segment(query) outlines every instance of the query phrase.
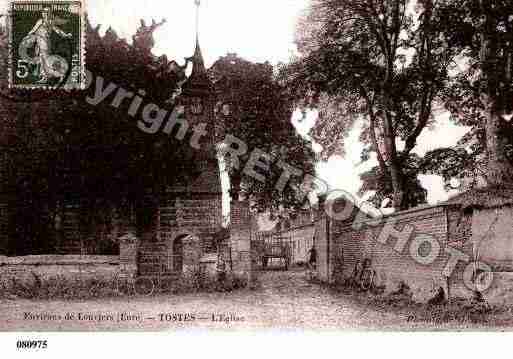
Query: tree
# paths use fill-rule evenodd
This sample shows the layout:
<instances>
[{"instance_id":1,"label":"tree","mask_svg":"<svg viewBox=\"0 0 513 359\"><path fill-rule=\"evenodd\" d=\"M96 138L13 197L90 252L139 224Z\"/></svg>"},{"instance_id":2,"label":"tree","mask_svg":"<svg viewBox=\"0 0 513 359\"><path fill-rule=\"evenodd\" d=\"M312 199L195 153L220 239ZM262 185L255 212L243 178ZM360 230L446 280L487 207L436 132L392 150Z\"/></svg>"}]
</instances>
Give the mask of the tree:
<instances>
[{"instance_id":1,"label":"tree","mask_svg":"<svg viewBox=\"0 0 513 359\"><path fill-rule=\"evenodd\" d=\"M418 155L411 154L403 165L405 201L412 207L415 207L427 203L427 190L423 188L417 176L421 173L423 161ZM383 202L388 196L388 194L393 192L393 187L390 176L384 176L381 172L377 166L359 175L363 183L357 195L363 196L369 192L375 192L367 201L373 204L375 207L380 208Z\"/></svg>"},{"instance_id":2,"label":"tree","mask_svg":"<svg viewBox=\"0 0 513 359\"><path fill-rule=\"evenodd\" d=\"M7 150L10 170L6 178L13 192L24 194L16 199L17 212L13 217L11 232L11 254L55 252L51 222L52 216L64 202L78 204L81 209L81 236L86 237L86 250L91 253L97 252L103 246L95 232L100 227L109 227L115 216L122 216L124 222L135 210L140 225L144 225L151 214L146 201L148 193L156 193L177 182L189 182L199 174L194 151L173 137L163 133L147 134L137 128L137 119L128 115L129 100L117 108L111 106L112 96L94 107L85 100L95 92L94 85L85 91L66 92L62 90L52 91L52 96L42 96L37 92L31 92L31 98L19 97L21 102L8 104L17 108L10 113L15 119L9 118L15 125L13 133L2 144ZM272 66L265 64L254 64L241 59L223 58L209 71L219 91L219 99L233 108L229 121L224 121L221 112L217 112L219 125L226 125L226 131L246 142L250 151L256 147L275 156L264 184L230 169L231 180L260 210L297 205L293 190L288 186L283 193L276 190L275 184L282 172L275 162L279 160L313 173L313 154L308 143L296 134L291 122L292 102L274 76ZM165 56L158 58L150 53L151 38L131 45L119 38L111 27L100 37L99 27L94 28L87 24L86 67L96 77L104 77L104 87L110 82L135 93L140 89L146 90L145 103L153 103L170 111L173 109L175 96L185 78L183 68L175 66ZM292 186L301 179L291 178ZM0 106L6 105L6 101L2 98Z\"/></svg>"},{"instance_id":3,"label":"tree","mask_svg":"<svg viewBox=\"0 0 513 359\"><path fill-rule=\"evenodd\" d=\"M219 59L209 71L214 82L218 95L217 120L219 124L224 123L223 127L225 132L242 140L248 147L248 154L241 159L243 163L248 160L250 153L257 148L270 155L268 163L270 170L265 174L265 181L262 182L251 177L243 175L242 168L236 169L228 162L228 173L230 178L232 198L236 198L241 194L250 199L260 211L269 210L275 211L281 208L296 208L305 204L297 198L295 188L301 184L302 176L292 177L283 192L276 188L276 184L283 171L279 166L280 160L306 173L314 173L314 155L310 143L299 136L291 122L294 105L284 86L279 83L272 66L268 63L260 64L247 61L232 53Z\"/></svg>"},{"instance_id":4,"label":"tree","mask_svg":"<svg viewBox=\"0 0 513 359\"><path fill-rule=\"evenodd\" d=\"M50 96L35 91L24 97L14 91L10 94L18 97L20 102L16 103L3 98L1 105L7 108L16 107L10 114L15 117L13 133L2 143L7 154L9 171L5 179L12 193L18 193L11 229L12 251L18 254L55 251L48 237L52 236L49 219L64 203L78 204L81 209L81 234L91 240L85 243L89 252L96 252L102 246L94 232L100 226L109 226L114 217L121 216L124 221L135 208L142 208L138 221L150 211L145 205L146 193L156 193L179 180L177 172L187 180L199 174L195 164L193 151L165 133L146 134L137 127L137 119L128 114L129 101L117 108L111 106L112 97L94 107L85 100L94 94L95 86L91 85L88 90L67 92L61 89L52 91ZM106 85L111 82L122 88L136 93L140 88L146 92L145 103L154 103L171 111L174 105L171 99L183 80L183 74L179 71L172 71L165 59L154 57L148 49L130 45L109 28L104 36L99 35L98 28L94 29L88 24L87 29L86 58L87 68L96 78L103 77ZM13 118L3 118L4 125Z\"/></svg>"},{"instance_id":5,"label":"tree","mask_svg":"<svg viewBox=\"0 0 513 359\"><path fill-rule=\"evenodd\" d=\"M407 178L404 165L408 160L420 134L433 120L433 107L445 84L452 52L436 26L438 8L432 0L414 2L405 0L386 0L379 2L368 0L314 0L297 31L299 57L283 71L283 75L292 90L294 96L304 107L319 109L319 118L312 134L314 138L324 146L325 158L340 149L346 135L356 121L360 119L364 121L364 134L361 139L368 145L364 158L368 160L370 152L375 152L379 167L380 178L389 178L395 206L402 209L412 206L406 194ZM404 148L397 147L400 141L404 142Z\"/></svg>"},{"instance_id":6,"label":"tree","mask_svg":"<svg viewBox=\"0 0 513 359\"><path fill-rule=\"evenodd\" d=\"M457 61L466 66L453 78L445 97L446 105L456 122L471 127L472 131L462 139L458 156L450 149L441 150L430 155L440 161L449 161L455 170L450 170L445 164L446 171L442 171L446 177L458 173L467 173L475 168L480 168L489 185L494 186L512 182L513 172L512 150L513 146L513 127L507 116L513 111L513 84L512 80L513 60L513 5L510 1L488 0L443 1L439 26L450 46L457 50ZM466 153L460 150L465 147Z\"/></svg>"}]
</instances>

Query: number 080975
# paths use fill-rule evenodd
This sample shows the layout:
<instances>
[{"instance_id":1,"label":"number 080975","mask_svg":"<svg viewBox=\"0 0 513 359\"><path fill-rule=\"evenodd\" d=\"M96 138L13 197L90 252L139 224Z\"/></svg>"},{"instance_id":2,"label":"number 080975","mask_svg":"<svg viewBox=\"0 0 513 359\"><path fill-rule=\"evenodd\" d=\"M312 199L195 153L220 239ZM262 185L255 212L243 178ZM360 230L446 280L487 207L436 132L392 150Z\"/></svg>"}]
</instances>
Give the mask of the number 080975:
<instances>
[{"instance_id":1,"label":"number 080975","mask_svg":"<svg viewBox=\"0 0 513 359\"><path fill-rule=\"evenodd\" d=\"M30 350L31 349L46 349L48 345L46 340L18 340L16 345L18 349L22 349L20 350L26 349Z\"/></svg>"}]
</instances>

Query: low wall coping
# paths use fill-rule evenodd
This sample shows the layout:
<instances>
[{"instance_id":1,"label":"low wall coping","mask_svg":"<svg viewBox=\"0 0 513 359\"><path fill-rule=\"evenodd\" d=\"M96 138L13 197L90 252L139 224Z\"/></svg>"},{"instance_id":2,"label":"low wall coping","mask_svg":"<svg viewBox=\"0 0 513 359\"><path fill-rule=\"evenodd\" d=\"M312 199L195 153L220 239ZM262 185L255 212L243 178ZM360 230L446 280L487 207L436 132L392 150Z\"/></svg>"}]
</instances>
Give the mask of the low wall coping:
<instances>
[{"instance_id":1,"label":"low wall coping","mask_svg":"<svg viewBox=\"0 0 513 359\"><path fill-rule=\"evenodd\" d=\"M404 216L418 212L427 212L431 210L444 209L453 205L445 203L442 203L434 205L421 206L389 214L383 215L383 217L379 217L364 219L359 219L355 218L354 220L350 221L345 221L348 224L357 223L361 224L372 223L378 221L384 222L389 219L396 217L399 219Z\"/></svg>"},{"instance_id":2,"label":"low wall coping","mask_svg":"<svg viewBox=\"0 0 513 359\"><path fill-rule=\"evenodd\" d=\"M20 256L14 257L0 256L0 266L11 265L64 265L97 264L119 265L120 261L119 256L105 256L83 255L29 255L27 256Z\"/></svg>"},{"instance_id":3,"label":"low wall coping","mask_svg":"<svg viewBox=\"0 0 513 359\"><path fill-rule=\"evenodd\" d=\"M306 228L309 227L315 227L315 223L313 221L312 223L304 224L299 226L293 227L279 231L273 232L273 234L281 234L297 230L301 230Z\"/></svg>"}]
</instances>

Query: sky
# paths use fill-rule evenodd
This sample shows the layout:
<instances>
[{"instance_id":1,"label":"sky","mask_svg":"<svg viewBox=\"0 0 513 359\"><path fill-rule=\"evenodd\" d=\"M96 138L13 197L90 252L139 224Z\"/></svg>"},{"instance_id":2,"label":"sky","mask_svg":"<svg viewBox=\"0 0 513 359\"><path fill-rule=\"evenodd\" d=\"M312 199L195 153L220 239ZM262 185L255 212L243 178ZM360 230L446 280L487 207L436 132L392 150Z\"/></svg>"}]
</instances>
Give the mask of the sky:
<instances>
[{"instance_id":1,"label":"sky","mask_svg":"<svg viewBox=\"0 0 513 359\"><path fill-rule=\"evenodd\" d=\"M308 0L201 0L200 23L199 29L201 46L207 67L211 65L216 59L229 53L235 53L242 57L255 62L269 61L274 64L288 61L295 50L294 41L294 33L297 17L308 4ZM89 17L93 25L102 24L102 33L110 25L120 37L125 38L130 42L142 18L148 23L152 18L159 22L164 18L168 21L155 32L156 47L153 52L158 56L164 54L180 63L184 62L184 58L193 55L195 32L195 11L194 0L153 0L149 1L119 0L87 0ZM326 181L332 188L343 189L353 194L357 192L361 184L358 174L367 169L372 163L365 167L358 166L362 145L358 140L359 129L358 125L349 135L346 141L346 158L333 157L328 161L317 164L318 176ZM452 146L468 130L451 123L446 113L438 116L438 123L433 129L425 131L420 137L415 152L421 155L428 150L443 146ZM441 178L434 176L423 176L419 179L428 191L428 200L430 204L447 199L450 194L444 190ZM300 124L293 121L297 126L299 133L305 135L316 120L313 113L308 119ZM5 11L7 0L0 0L0 14Z\"/></svg>"},{"instance_id":2,"label":"sky","mask_svg":"<svg viewBox=\"0 0 513 359\"><path fill-rule=\"evenodd\" d=\"M218 58L230 52L235 52L239 55L252 61L261 62L268 60L273 63L287 60L293 48L294 25L296 16L307 5L307 0L202 0L200 15L200 39L207 67ZM88 5L91 21L96 24L109 24L117 31L119 36L130 39L138 26L140 19L144 18L147 23L153 18L158 21L166 17L167 23L155 32L156 47L153 52L157 55L165 54L170 58L182 60L193 53L195 30L195 8L193 0L153 0L149 1L117 0L89 0Z\"/></svg>"}]
</instances>

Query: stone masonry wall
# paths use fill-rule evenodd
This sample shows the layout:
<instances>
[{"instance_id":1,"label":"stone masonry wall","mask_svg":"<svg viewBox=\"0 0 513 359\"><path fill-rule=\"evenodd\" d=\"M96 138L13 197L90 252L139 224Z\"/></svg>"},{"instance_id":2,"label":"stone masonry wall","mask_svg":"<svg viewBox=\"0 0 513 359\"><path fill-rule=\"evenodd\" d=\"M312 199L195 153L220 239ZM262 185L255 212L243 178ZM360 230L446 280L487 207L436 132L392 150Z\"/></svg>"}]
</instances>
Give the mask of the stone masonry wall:
<instances>
[{"instance_id":1,"label":"stone masonry wall","mask_svg":"<svg viewBox=\"0 0 513 359\"><path fill-rule=\"evenodd\" d=\"M217 253L217 245L215 235L220 229L222 224L222 209L221 196L217 194L197 194L182 196L175 194L169 194L162 199L159 208L158 238L158 242L166 247L165 252L166 256L165 260L169 271L172 271L174 261L181 255L179 253L173 253L173 244L175 240L182 240L182 252L181 254L184 270L192 269L200 265L203 259L207 260L208 254Z\"/></svg>"},{"instance_id":2,"label":"stone masonry wall","mask_svg":"<svg viewBox=\"0 0 513 359\"><path fill-rule=\"evenodd\" d=\"M331 265L328 259L329 254L330 256L329 239L329 222L326 216L323 216L316 219L314 223L316 230L316 235L315 246L317 254L317 270L320 278L325 281L329 281L331 270Z\"/></svg>"},{"instance_id":3,"label":"stone masonry wall","mask_svg":"<svg viewBox=\"0 0 513 359\"><path fill-rule=\"evenodd\" d=\"M169 195L161 202L160 209L160 218L159 229L160 241L165 242L176 239L176 232L191 233L201 238L201 254L217 252L214 239L214 234L220 229L222 222L222 209L221 196L217 195L197 194L185 198Z\"/></svg>"},{"instance_id":4,"label":"stone masonry wall","mask_svg":"<svg viewBox=\"0 0 513 359\"><path fill-rule=\"evenodd\" d=\"M107 280L114 279L119 272L120 268L119 256L91 256L69 255L44 255L42 256L6 257L0 256L0 278L5 283L13 280L13 278L22 283L32 283L36 280L36 276L42 279L48 279L57 277L71 279L103 279Z\"/></svg>"},{"instance_id":5,"label":"stone masonry wall","mask_svg":"<svg viewBox=\"0 0 513 359\"><path fill-rule=\"evenodd\" d=\"M256 260L252 252L251 240L252 236L252 218L249 207L249 203L246 201L232 201L230 215L230 242L233 272L240 275L246 275L251 277L253 270L254 261Z\"/></svg>"},{"instance_id":6,"label":"stone masonry wall","mask_svg":"<svg viewBox=\"0 0 513 359\"><path fill-rule=\"evenodd\" d=\"M128 277L134 277L137 270L137 255L139 242L133 233L129 233L120 238L120 256L70 255L34 255L14 257L0 256L0 281L10 281L14 278L19 281L24 282L28 281L32 282L36 280L36 276L42 279L48 279L52 277L58 277L76 280L98 279L113 280L119 276Z\"/></svg>"}]
</instances>

